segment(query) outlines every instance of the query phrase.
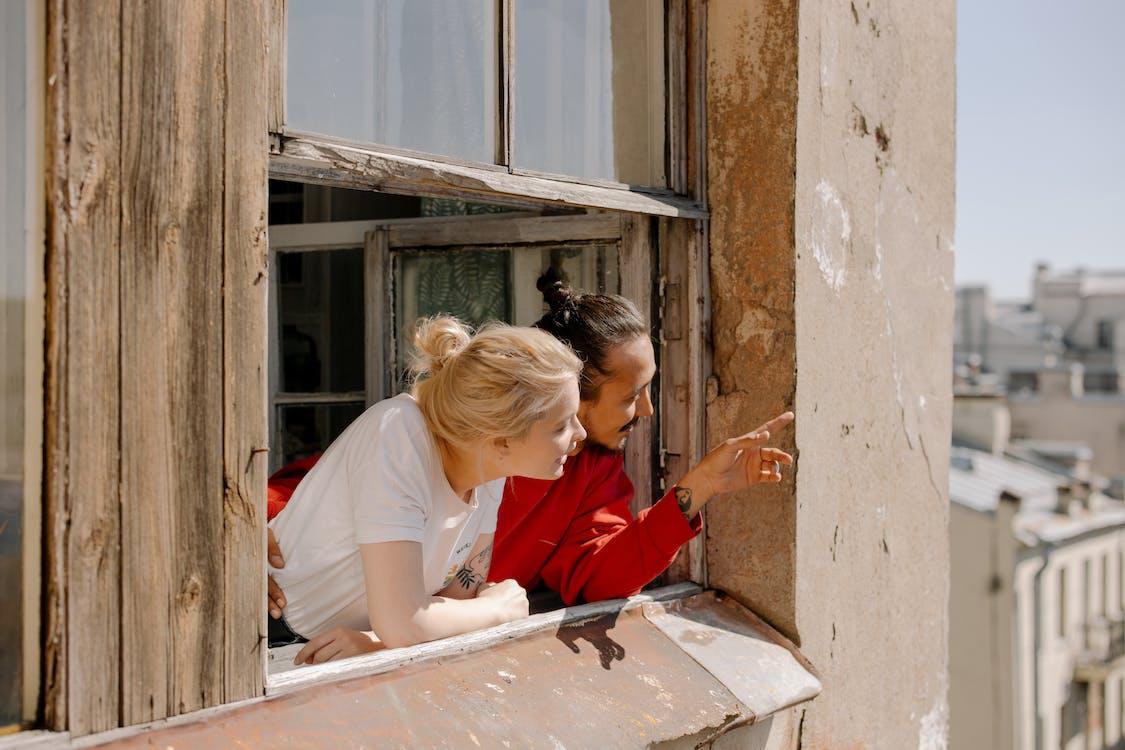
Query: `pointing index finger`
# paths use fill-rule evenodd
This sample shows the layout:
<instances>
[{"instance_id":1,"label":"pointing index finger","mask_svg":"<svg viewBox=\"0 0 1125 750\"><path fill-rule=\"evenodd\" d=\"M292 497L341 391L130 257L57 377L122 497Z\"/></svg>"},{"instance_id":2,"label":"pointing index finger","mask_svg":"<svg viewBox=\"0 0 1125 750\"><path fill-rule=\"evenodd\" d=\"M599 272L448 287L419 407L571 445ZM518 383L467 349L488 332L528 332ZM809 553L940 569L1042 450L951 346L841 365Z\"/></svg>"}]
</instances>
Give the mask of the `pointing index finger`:
<instances>
[{"instance_id":1,"label":"pointing index finger","mask_svg":"<svg viewBox=\"0 0 1125 750\"><path fill-rule=\"evenodd\" d=\"M765 423L756 430L756 432L773 432L789 424L794 421L795 416L792 411L787 411Z\"/></svg>"}]
</instances>

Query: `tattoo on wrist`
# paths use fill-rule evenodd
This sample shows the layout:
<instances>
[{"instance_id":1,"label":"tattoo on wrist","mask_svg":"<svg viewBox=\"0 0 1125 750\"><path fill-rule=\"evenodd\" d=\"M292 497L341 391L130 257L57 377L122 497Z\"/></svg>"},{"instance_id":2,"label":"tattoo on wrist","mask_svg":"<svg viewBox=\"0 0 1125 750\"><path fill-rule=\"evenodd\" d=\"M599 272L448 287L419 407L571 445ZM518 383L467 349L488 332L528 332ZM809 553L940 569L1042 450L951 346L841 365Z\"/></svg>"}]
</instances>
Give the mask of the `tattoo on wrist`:
<instances>
[{"instance_id":1,"label":"tattoo on wrist","mask_svg":"<svg viewBox=\"0 0 1125 750\"><path fill-rule=\"evenodd\" d=\"M458 582L462 587L468 590L474 589L483 582L483 578L474 570L464 565L458 569L455 575Z\"/></svg>"},{"instance_id":2,"label":"tattoo on wrist","mask_svg":"<svg viewBox=\"0 0 1125 750\"><path fill-rule=\"evenodd\" d=\"M678 506L685 518L689 523L695 514L691 512L692 502L692 489L680 487L676 486L675 495Z\"/></svg>"},{"instance_id":3,"label":"tattoo on wrist","mask_svg":"<svg viewBox=\"0 0 1125 750\"><path fill-rule=\"evenodd\" d=\"M485 578L491 559L493 546L491 542L487 547L460 567L455 574L455 578L462 587L467 590L474 590L485 582Z\"/></svg>"}]
</instances>

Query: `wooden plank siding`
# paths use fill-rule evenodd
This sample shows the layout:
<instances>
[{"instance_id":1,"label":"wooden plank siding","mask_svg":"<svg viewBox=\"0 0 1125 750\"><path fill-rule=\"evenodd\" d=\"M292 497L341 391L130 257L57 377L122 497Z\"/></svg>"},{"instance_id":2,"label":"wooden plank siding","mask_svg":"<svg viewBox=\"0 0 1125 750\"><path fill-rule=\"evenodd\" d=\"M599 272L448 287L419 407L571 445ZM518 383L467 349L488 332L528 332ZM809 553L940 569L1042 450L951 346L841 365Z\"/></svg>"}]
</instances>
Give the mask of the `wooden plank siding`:
<instances>
[{"instance_id":1,"label":"wooden plank siding","mask_svg":"<svg viewBox=\"0 0 1125 750\"><path fill-rule=\"evenodd\" d=\"M658 323L653 316L654 256L651 218L646 216L621 215L621 241L619 259L621 286L621 294L635 303L651 330L657 354L659 358ZM634 514L651 506L653 499L654 473L653 468L655 452L654 439L658 414L653 418L639 420L625 446L625 469L634 485L635 493L630 507Z\"/></svg>"},{"instance_id":2,"label":"wooden plank siding","mask_svg":"<svg viewBox=\"0 0 1125 750\"><path fill-rule=\"evenodd\" d=\"M224 702L262 694L268 652L265 646L265 492L268 470L268 321L268 130L261 125L268 117L268 102L255 92L268 91L268 65L264 62L272 3L236 1L227 4L225 83L227 104L225 116L223 332L224 476L224 590L222 698Z\"/></svg>"},{"instance_id":3,"label":"wooden plank siding","mask_svg":"<svg viewBox=\"0 0 1125 750\"><path fill-rule=\"evenodd\" d=\"M47 435L47 598L44 715L50 728L69 729L73 737L260 695L264 686L260 640L263 621L266 412L267 0L93 3L53 0L49 7L50 153Z\"/></svg>"},{"instance_id":4,"label":"wooden plank siding","mask_svg":"<svg viewBox=\"0 0 1125 750\"><path fill-rule=\"evenodd\" d=\"M69 714L72 728L81 735L118 725L120 600L119 427L120 352L119 348L120 132L119 81L121 36L119 9L107 3L88 5L78 0L53 0L48 7L48 182L47 325L45 479L45 522L44 718L49 728L66 729ZM67 669L81 660L82 670Z\"/></svg>"}]
</instances>

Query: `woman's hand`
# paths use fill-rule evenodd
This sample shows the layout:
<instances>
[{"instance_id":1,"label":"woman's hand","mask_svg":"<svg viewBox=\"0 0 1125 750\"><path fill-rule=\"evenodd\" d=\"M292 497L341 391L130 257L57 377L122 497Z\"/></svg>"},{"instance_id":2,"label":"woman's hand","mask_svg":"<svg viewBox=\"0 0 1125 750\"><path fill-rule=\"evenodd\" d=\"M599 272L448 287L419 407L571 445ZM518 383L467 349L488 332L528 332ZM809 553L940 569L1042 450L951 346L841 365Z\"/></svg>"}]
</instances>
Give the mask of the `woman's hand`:
<instances>
[{"instance_id":1,"label":"woman's hand","mask_svg":"<svg viewBox=\"0 0 1125 750\"><path fill-rule=\"evenodd\" d=\"M273 576L268 575L268 608L270 616L276 619L281 617L282 611L286 604L282 588L276 582ZM270 566L279 569L284 567L284 559L271 527L267 529L267 555Z\"/></svg>"},{"instance_id":2,"label":"woman's hand","mask_svg":"<svg viewBox=\"0 0 1125 750\"><path fill-rule=\"evenodd\" d=\"M714 495L738 490L760 483L773 483L781 481L781 465L793 465L793 457L784 451L766 446L771 434L791 423L794 418L793 412L785 412L750 432L727 440L711 451L677 483L676 494L678 504L685 517L690 520Z\"/></svg>"},{"instance_id":3,"label":"woman's hand","mask_svg":"<svg viewBox=\"0 0 1125 750\"><path fill-rule=\"evenodd\" d=\"M529 605L527 593L514 579L507 579L497 583L485 583L478 589L477 598L490 603L495 607L498 619L495 624L500 624L527 617L529 613Z\"/></svg>"},{"instance_id":4,"label":"woman's hand","mask_svg":"<svg viewBox=\"0 0 1125 750\"><path fill-rule=\"evenodd\" d=\"M371 633L343 628L334 628L311 639L297 654L294 660L294 665L309 664L317 664L376 651L384 647Z\"/></svg>"}]
</instances>

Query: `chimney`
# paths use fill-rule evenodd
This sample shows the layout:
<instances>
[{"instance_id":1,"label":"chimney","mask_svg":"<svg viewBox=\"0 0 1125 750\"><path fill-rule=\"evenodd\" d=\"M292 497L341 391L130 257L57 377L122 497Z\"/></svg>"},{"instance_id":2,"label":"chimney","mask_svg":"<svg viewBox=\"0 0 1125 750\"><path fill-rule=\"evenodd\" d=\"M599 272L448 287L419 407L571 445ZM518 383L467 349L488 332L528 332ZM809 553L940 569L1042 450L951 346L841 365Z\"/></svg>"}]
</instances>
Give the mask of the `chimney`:
<instances>
[{"instance_id":1,"label":"chimney","mask_svg":"<svg viewBox=\"0 0 1125 750\"><path fill-rule=\"evenodd\" d=\"M1084 366L1080 363L1071 363L1066 369L1041 370L1038 374L1038 391L1043 398L1060 397L1078 399L1084 396Z\"/></svg>"}]
</instances>

